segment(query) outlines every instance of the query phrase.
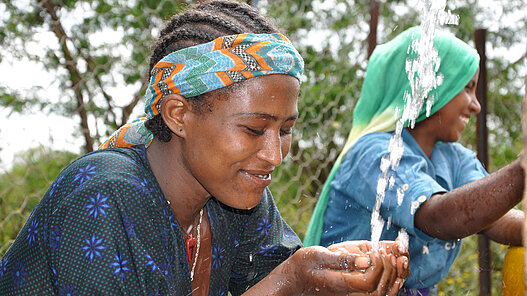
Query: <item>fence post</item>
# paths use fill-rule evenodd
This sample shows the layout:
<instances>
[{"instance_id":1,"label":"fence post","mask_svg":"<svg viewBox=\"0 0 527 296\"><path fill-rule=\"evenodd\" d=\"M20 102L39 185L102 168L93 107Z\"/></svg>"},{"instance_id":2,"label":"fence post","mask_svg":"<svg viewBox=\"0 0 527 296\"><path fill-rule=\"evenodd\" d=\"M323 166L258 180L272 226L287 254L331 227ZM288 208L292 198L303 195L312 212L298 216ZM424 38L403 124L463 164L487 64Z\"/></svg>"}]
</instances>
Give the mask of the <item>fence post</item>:
<instances>
[{"instance_id":1,"label":"fence post","mask_svg":"<svg viewBox=\"0 0 527 296\"><path fill-rule=\"evenodd\" d=\"M477 86L477 96L481 106L481 110L477 117L477 156L478 158L485 168L488 168L488 133L486 116L487 114L487 80L486 57L485 45L486 39L486 29L477 29L475 32L475 45L480 57L480 67L479 78ZM480 234L478 237L478 250L479 274L479 284L480 296L491 296L491 273L490 264L491 260L490 243L489 239L485 234Z\"/></svg>"},{"instance_id":2,"label":"fence post","mask_svg":"<svg viewBox=\"0 0 527 296\"><path fill-rule=\"evenodd\" d=\"M527 75L526 73L525 82L525 91L524 89L525 94L522 106L522 139L524 150L527 145ZM525 178L524 180L524 184L527 184L527 174L525 174L527 171L527 156L525 152L521 155L521 161L524 172ZM523 232L523 247L527 246L527 216L524 223ZM527 287L527 251L524 254L524 283ZM527 205L527 187L524 186L523 205ZM527 65L527 45L526 43L525 53L523 58L526 65ZM527 211L527 209L524 209L524 212Z\"/></svg>"},{"instance_id":3,"label":"fence post","mask_svg":"<svg viewBox=\"0 0 527 296\"><path fill-rule=\"evenodd\" d=\"M377 32L379 13L379 3L375 0L370 0L370 20L369 24L370 30L368 36L368 60L371 55L373 51L377 44Z\"/></svg>"}]
</instances>

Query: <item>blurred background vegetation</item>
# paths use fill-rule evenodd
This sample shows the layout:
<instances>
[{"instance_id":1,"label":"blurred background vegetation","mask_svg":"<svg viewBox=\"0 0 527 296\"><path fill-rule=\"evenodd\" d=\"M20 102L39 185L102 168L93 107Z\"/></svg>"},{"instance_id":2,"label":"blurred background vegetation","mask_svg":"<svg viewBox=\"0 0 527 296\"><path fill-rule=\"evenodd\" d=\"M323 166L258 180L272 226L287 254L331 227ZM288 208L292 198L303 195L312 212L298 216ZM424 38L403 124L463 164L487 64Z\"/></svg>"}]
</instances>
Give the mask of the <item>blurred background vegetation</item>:
<instances>
[{"instance_id":1,"label":"blurred background vegetation","mask_svg":"<svg viewBox=\"0 0 527 296\"><path fill-rule=\"evenodd\" d=\"M0 5L0 67L7 69L6 64L16 65L22 61L32 63L51 77L45 86L33 86L35 71L28 68L24 88L11 87L7 81L0 80L0 105L4 116L2 129L17 128L9 123L9 116L35 113L72 118L71 125L77 125L74 133L51 139L49 144L20 151L12 162L0 164L0 257L5 253L32 210L62 168L78 156L92 150L118 127L142 114L142 99L145 89L150 45L156 37L164 21L193 1L155 0L4 0ZM300 117L296 125L291 152L282 166L277 169L271 188L279 208L286 221L303 237L319 192L351 127L353 106L359 96L366 65L371 1L311 0L262 0L250 2L276 22L296 45L306 62L306 69L299 102ZM495 171L515 159L521 150L521 105L525 84L525 58L527 23L525 9L527 0L500 0L490 1L459 0L447 2L447 9L460 16L459 25L447 28L473 46L474 30L481 28L487 29L487 43L489 155L489 172ZM477 237L466 238L461 253L446 279L439 285L439 295L477 295L478 288ZM415 10L417 1L386 1L379 1L378 43L384 43L408 27L419 24L419 12ZM501 269L506 248L492 243L492 293L498 296L501 291ZM475 150L476 144L475 119L463 134L462 143ZM80 139L80 147L65 151L54 149L66 138ZM15 138L0 143L0 151L17 142Z\"/></svg>"}]
</instances>

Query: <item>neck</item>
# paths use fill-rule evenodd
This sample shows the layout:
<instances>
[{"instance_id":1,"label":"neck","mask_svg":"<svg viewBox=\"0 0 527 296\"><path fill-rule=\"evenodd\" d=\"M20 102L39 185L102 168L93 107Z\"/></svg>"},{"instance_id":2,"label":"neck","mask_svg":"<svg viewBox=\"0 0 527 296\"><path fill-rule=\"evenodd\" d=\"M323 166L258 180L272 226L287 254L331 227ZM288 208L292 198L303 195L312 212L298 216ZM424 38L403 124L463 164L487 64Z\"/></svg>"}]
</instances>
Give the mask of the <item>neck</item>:
<instances>
[{"instance_id":1,"label":"neck","mask_svg":"<svg viewBox=\"0 0 527 296\"><path fill-rule=\"evenodd\" d=\"M436 142L436 139L430 136L430 133L420 129L418 124L417 123L414 129L412 129L408 128L409 133L411 134L425 154L429 158L431 158L431 155Z\"/></svg>"},{"instance_id":2,"label":"neck","mask_svg":"<svg viewBox=\"0 0 527 296\"><path fill-rule=\"evenodd\" d=\"M148 161L165 197L169 203L176 218L179 224L185 231L192 227L199 218L200 210L203 208L210 197L210 195L196 179L192 174L184 159L185 156L182 148L181 139L174 137L170 142L165 143L155 139L147 149L147 157Z\"/></svg>"}]
</instances>

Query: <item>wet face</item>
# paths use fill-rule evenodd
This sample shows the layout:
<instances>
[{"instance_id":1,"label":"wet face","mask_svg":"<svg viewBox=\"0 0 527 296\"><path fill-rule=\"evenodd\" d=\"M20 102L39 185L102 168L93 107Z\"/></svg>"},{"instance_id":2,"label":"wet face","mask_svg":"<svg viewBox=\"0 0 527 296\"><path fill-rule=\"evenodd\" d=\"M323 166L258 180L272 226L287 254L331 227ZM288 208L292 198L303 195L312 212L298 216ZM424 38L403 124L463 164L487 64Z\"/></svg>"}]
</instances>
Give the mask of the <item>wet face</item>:
<instances>
[{"instance_id":1,"label":"wet face","mask_svg":"<svg viewBox=\"0 0 527 296\"><path fill-rule=\"evenodd\" d=\"M225 204L240 209L247 209L255 207L261 199L264 189L271 183L271 173L282 161L289 151L291 142L293 126L298 116L297 101L299 90L299 81L290 75L275 74L249 79L237 86L235 90L227 93L227 98L208 98L213 101L211 111L198 114L193 112L186 124L184 151L188 169L204 190Z\"/></svg>"},{"instance_id":2,"label":"wet face","mask_svg":"<svg viewBox=\"0 0 527 296\"><path fill-rule=\"evenodd\" d=\"M436 141L450 142L454 142L458 141L462 132L466 127L472 114L477 114L480 112L481 108L476 96L476 86L478 81L479 69L478 69L470 81L461 92L456 95L452 100L429 118L431 131L433 131L436 135Z\"/></svg>"}]
</instances>

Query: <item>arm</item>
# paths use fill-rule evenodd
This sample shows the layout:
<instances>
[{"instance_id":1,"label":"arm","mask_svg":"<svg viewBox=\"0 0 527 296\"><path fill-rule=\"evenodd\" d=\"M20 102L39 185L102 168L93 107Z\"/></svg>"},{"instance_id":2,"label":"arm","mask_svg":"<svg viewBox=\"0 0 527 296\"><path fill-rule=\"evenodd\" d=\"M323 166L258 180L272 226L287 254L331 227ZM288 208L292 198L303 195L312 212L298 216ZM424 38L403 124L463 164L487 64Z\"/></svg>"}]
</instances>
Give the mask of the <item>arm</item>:
<instances>
[{"instance_id":1,"label":"arm","mask_svg":"<svg viewBox=\"0 0 527 296\"><path fill-rule=\"evenodd\" d=\"M525 219L524 212L520 210L512 209L504 215L504 216L482 231L482 233L486 234L489 238L496 242L503 244L509 245L513 245L522 246L522 238L520 234L522 233L522 229Z\"/></svg>"},{"instance_id":2,"label":"arm","mask_svg":"<svg viewBox=\"0 0 527 296\"><path fill-rule=\"evenodd\" d=\"M518 159L507 166L490 175L441 195L435 194L427 201L422 204L415 214L415 225L421 230L430 236L449 241L459 239L479 232L492 225L487 231L492 235L505 224L509 225L516 224L519 218L510 219L508 214L501 222L500 218L521 201L524 188L524 173ZM521 241L521 230L514 240L508 239L512 242Z\"/></svg>"}]
</instances>

